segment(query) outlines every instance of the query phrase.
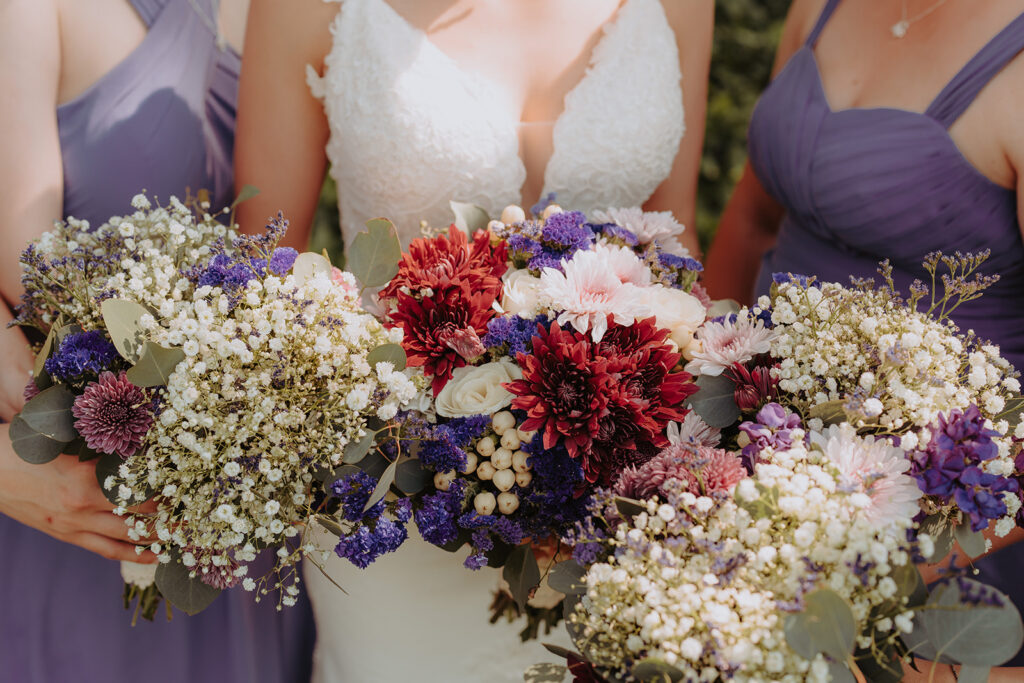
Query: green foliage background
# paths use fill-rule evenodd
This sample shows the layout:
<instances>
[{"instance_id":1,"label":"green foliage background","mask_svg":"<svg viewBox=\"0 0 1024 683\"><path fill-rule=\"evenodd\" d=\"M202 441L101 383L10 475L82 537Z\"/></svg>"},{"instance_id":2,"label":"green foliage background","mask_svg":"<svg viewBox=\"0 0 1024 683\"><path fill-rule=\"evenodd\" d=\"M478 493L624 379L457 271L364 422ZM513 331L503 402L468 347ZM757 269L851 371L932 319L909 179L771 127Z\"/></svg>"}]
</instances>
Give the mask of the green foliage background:
<instances>
[{"instance_id":1,"label":"green foliage background","mask_svg":"<svg viewBox=\"0 0 1024 683\"><path fill-rule=\"evenodd\" d=\"M706 248L714 234L718 220L735 184L739 180L746 158L746 134L749 117L759 95L769 80L775 49L790 0L717 0L716 5L716 25L709 86L706 135L699 182L697 228L702 245ZM311 248L316 251L327 248L336 264L340 262L341 243L336 204L336 189L329 178L324 187L313 233Z\"/></svg>"}]
</instances>

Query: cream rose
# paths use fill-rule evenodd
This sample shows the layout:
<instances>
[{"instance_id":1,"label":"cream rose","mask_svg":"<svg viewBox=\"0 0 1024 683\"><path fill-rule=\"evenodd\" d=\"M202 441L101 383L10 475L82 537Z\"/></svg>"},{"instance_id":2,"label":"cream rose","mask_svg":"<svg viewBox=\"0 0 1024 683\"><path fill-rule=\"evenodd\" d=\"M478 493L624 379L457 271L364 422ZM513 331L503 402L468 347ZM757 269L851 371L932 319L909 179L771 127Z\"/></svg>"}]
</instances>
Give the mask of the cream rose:
<instances>
[{"instance_id":1,"label":"cream rose","mask_svg":"<svg viewBox=\"0 0 1024 683\"><path fill-rule=\"evenodd\" d=\"M526 270L517 270L510 273L505 280L501 304L503 311L508 314L516 315L528 319L536 317L540 312L540 302L542 289L540 278L534 277Z\"/></svg>"},{"instance_id":2,"label":"cream rose","mask_svg":"<svg viewBox=\"0 0 1024 683\"><path fill-rule=\"evenodd\" d=\"M658 326L669 329L671 339L685 355L688 349L695 343L694 334L706 317L706 309L699 299L683 291L661 285L655 285L645 289L644 294L656 318Z\"/></svg>"},{"instance_id":3,"label":"cream rose","mask_svg":"<svg viewBox=\"0 0 1024 683\"><path fill-rule=\"evenodd\" d=\"M502 360L474 367L463 367L454 370L452 378L441 391L436 400L436 409L438 414L445 417L462 417L478 415L492 415L511 404L513 395L501 385L522 378L521 370L509 359Z\"/></svg>"}]
</instances>

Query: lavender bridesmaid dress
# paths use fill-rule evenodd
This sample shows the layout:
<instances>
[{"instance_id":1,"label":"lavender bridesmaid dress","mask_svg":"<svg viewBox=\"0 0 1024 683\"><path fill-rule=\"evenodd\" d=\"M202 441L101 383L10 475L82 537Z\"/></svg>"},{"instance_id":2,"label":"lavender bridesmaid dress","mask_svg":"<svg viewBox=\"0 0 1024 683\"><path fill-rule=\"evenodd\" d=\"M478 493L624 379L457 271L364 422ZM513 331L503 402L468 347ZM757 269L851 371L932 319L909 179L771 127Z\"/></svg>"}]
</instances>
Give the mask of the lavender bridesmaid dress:
<instances>
[{"instance_id":1,"label":"lavender bridesmaid dress","mask_svg":"<svg viewBox=\"0 0 1024 683\"><path fill-rule=\"evenodd\" d=\"M835 111L829 107L813 50L821 31L840 0L829 0L807 41L765 91L754 112L749 131L750 162L764 188L787 209L775 249L764 257L756 293L766 293L774 271L813 275L825 280L848 282L849 276L875 277L878 261L889 258L897 286L906 294L913 279L929 280L920 264L926 254L937 249L946 253L992 251L981 272L1002 277L982 298L959 307L953 317L962 329L970 329L1000 345L1003 355L1024 371L1024 254L1015 191L997 185L978 171L961 153L947 131L994 76L1024 49L1024 14L986 45L947 85L923 114L894 108L859 108ZM976 563L984 580L1006 592L1024 610L1024 542ZM1020 654L1014 663L1024 663Z\"/></svg>"},{"instance_id":2,"label":"lavender bridesmaid dress","mask_svg":"<svg viewBox=\"0 0 1024 683\"><path fill-rule=\"evenodd\" d=\"M121 585L119 564L57 540L0 515L0 681L7 683L124 683L135 680L150 683L289 683L309 680L314 636L312 614L306 599L278 614L271 599L254 605L252 594L237 590L225 593L207 610L192 618L178 611L169 623L161 609L155 621L130 626L130 614L120 605ZM232 151L239 58L234 52L217 50L211 33L188 0L131 0L150 30L138 48L78 98L57 108L65 181L64 212L98 225L113 214L129 212L131 196L144 188L164 200L187 189L208 188L215 206L230 202L232 189ZM212 16L210 0L196 2Z\"/></svg>"}]
</instances>

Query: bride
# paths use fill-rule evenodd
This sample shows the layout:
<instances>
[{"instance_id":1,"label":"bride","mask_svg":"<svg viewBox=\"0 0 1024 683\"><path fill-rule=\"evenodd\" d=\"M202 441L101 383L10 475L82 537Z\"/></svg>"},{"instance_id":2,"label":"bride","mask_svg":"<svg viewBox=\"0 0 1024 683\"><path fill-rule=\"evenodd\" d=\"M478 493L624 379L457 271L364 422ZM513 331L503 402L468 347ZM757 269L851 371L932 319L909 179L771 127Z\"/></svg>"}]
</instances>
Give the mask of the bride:
<instances>
[{"instance_id":1,"label":"bride","mask_svg":"<svg viewBox=\"0 0 1024 683\"><path fill-rule=\"evenodd\" d=\"M421 219L437 227L450 223L449 199L477 204L496 217L508 203L529 206L553 192L562 207L587 211L642 205L647 210L671 211L683 224L693 225L713 19L713 0L273 0L252 0L242 77L236 155L236 182L260 187L262 194L240 206L242 227L258 230L269 216L283 210L292 223L287 242L305 248L327 162L337 183L341 226L347 244L371 217L384 216L395 222L404 245L419 235ZM375 681L521 681L524 668L545 657L541 647L520 645L515 624L488 625L488 607L499 577L493 569L471 572L461 567L463 557L429 546L413 532L403 548L362 571L335 557L325 568L329 578L307 563L305 576L317 619L318 637L314 679L323 683ZM696 254L696 236L691 229L680 240Z\"/></svg>"}]
</instances>

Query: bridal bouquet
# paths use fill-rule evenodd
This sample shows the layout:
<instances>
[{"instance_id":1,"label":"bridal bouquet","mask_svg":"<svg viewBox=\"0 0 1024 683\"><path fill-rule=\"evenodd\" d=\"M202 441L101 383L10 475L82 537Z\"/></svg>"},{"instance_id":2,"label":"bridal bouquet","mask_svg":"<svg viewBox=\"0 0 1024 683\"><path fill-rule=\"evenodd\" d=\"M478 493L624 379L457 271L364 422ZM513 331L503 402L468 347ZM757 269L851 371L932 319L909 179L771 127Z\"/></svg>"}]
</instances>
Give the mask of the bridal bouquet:
<instances>
[{"instance_id":1,"label":"bridal bouquet","mask_svg":"<svg viewBox=\"0 0 1024 683\"><path fill-rule=\"evenodd\" d=\"M460 226L414 241L377 299L385 326L398 331L409 365L418 370L429 387L416 409L400 414L401 432L374 452L354 450L347 461L355 466L332 486L340 505L336 531L342 534L336 553L363 567L407 538L406 523L412 518L426 541L451 550L469 545L468 567L501 566L520 605L542 578L532 548L563 535L588 514L589 494L599 487L612 485L625 469L648 460L669 444L674 425L687 417L686 401L698 388L683 367L683 352L694 343L694 332L706 317L706 303L690 292L702 267L681 248L675 236L683 228L668 215L616 209L589 217L551 205L529 218L520 207L508 207L500 220L488 221L481 211L461 206ZM385 499L369 495L384 486L399 495ZM479 229L473 233L466 215L476 216Z\"/></svg>"},{"instance_id":2,"label":"bridal bouquet","mask_svg":"<svg viewBox=\"0 0 1024 683\"><path fill-rule=\"evenodd\" d=\"M261 237L242 237L205 212L198 220L181 201L154 208L142 194L133 200L136 212L95 229L71 219L26 248L22 258L25 292L17 322L49 334L39 350L25 408L10 426L15 449L26 461L44 463L63 453L98 459L99 482L129 526L130 537L160 557L154 576L144 565L127 566L126 604L137 595L143 615L151 619L161 596L190 614L205 608L222 589L238 584L262 594L278 588L281 604L294 604L299 579L295 564L303 553L302 525L313 515L319 489L316 473L338 467L346 446L365 437L369 420L387 420L417 393L416 383L391 362L402 332L388 329L362 310L354 276L333 269L323 257L276 246L287 225L279 218ZM268 575L250 577L248 565L263 548L277 548L276 565ZM136 507L153 499L157 512L143 515Z\"/></svg>"}]
</instances>

